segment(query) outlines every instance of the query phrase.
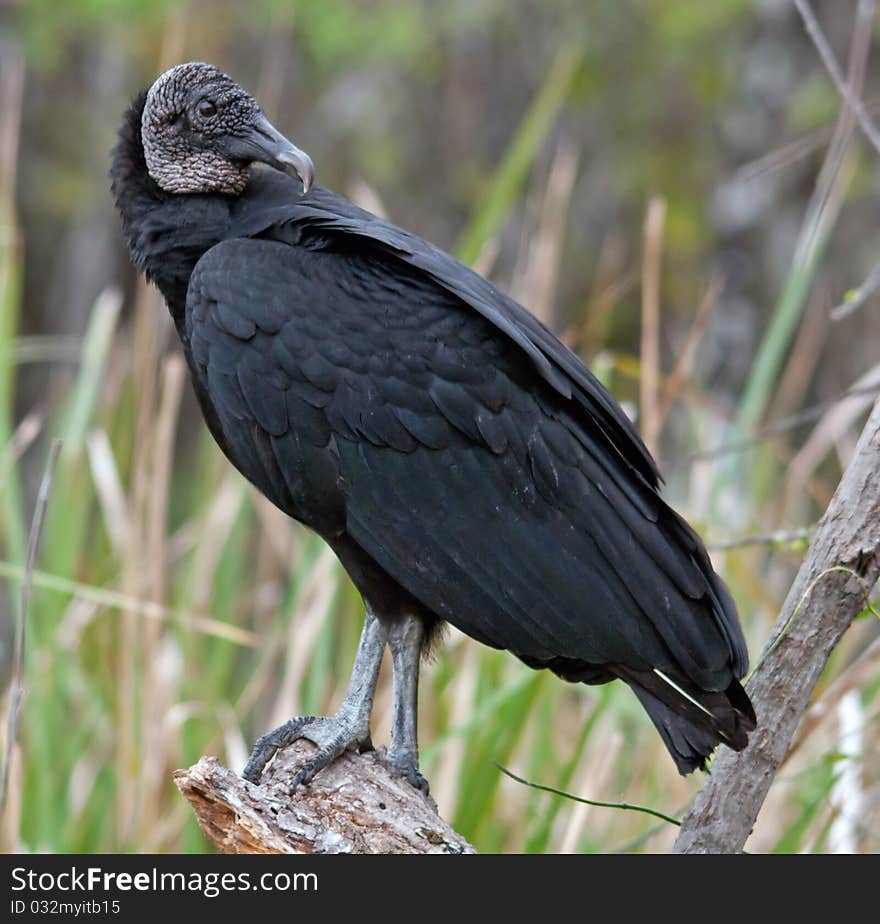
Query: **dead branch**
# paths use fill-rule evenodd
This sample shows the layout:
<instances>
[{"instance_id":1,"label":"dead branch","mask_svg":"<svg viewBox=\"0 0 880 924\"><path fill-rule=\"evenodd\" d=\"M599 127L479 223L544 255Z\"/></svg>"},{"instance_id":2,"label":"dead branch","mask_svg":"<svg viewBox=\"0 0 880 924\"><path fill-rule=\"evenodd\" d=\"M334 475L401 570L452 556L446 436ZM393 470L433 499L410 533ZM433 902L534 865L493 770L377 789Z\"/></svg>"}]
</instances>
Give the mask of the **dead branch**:
<instances>
[{"instance_id":1,"label":"dead branch","mask_svg":"<svg viewBox=\"0 0 880 924\"><path fill-rule=\"evenodd\" d=\"M194 767L174 772L175 783L194 809L201 828L212 843L223 853L352 853L471 854L477 851L439 817L434 802L388 769L377 752L345 754L290 796L287 785L297 769L315 753L313 744L301 740L275 756L259 785L250 784L212 757L203 757Z\"/></svg>"},{"instance_id":2,"label":"dead branch","mask_svg":"<svg viewBox=\"0 0 880 924\"><path fill-rule=\"evenodd\" d=\"M880 576L880 402L876 403L860 438L853 457L823 517L759 663L746 685L758 714L758 727L745 750L738 754L724 748L717 757L708 778L684 820L673 850L679 853L739 853L751 831L775 775L784 758L828 658L855 617L866 607L869 592Z\"/></svg>"},{"instance_id":3,"label":"dead branch","mask_svg":"<svg viewBox=\"0 0 880 924\"><path fill-rule=\"evenodd\" d=\"M838 91L849 109L854 113L865 136L880 154L880 132L873 123L866 106L845 78L826 38L819 25L808 0L794 0L794 4L803 20L808 34L813 42ZM859 0L856 16L856 31L866 36L869 43L875 16L876 0Z\"/></svg>"}]
</instances>

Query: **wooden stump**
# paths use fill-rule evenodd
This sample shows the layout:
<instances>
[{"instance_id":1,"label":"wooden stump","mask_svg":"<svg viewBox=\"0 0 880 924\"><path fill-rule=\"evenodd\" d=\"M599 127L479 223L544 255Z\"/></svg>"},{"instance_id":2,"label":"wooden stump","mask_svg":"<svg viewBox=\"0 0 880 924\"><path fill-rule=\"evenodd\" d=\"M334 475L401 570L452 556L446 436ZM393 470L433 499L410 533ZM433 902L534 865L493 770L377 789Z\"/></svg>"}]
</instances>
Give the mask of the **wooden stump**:
<instances>
[{"instance_id":1,"label":"wooden stump","mask_svg":"<svg viewBox=\"0 0 880 924\"><path fill-rule=\"evenodd\" d=\"M213 757L202 757L195 766L174 772L175 783L192 806L203 832L223 853L287 853L304 854L327 853L398 853L471 854L477 851L440 818L434 802L386 767L379 753L347 753L317 775L310 785L302 786L291 796L288 791L289 779L315 753L312 743L300 740L277 755L266 770L259 785L248 783Z\"/></svg>"}]
</instances>

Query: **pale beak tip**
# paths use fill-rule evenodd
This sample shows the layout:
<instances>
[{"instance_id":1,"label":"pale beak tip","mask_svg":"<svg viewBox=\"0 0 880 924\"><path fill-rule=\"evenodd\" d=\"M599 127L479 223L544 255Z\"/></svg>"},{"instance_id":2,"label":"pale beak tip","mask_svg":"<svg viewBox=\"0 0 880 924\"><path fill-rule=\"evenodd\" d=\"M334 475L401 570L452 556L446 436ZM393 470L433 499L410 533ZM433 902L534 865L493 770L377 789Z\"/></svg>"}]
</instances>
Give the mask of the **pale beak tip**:
<instances>
[{"instance_id":1,"label":"pale beak tip","mask_svg":"<svg viewBox=\"0 0 880 924\"><path fill-rule=\"evenodd\" d=\"M310 158L306 154L304 169L300 177L302 181L304 194L308 193L313 186L315 181L315 170L314 165Z\"/></svg>"},{"instance_id":2,"label":"pale beak tip","mask_svg":"<svg viewBox=\"0 0 880 924\"><path fill-rule=\"evenodd\" d=\"M314 165L310 157L304 152L291 145L290 149L284 152L279 156L279 160L287 166L292 167L294 171L301 180L303 187L303 194L307 193L313 186L315 179L315 170Z\"/></svg>"}]
</instances>

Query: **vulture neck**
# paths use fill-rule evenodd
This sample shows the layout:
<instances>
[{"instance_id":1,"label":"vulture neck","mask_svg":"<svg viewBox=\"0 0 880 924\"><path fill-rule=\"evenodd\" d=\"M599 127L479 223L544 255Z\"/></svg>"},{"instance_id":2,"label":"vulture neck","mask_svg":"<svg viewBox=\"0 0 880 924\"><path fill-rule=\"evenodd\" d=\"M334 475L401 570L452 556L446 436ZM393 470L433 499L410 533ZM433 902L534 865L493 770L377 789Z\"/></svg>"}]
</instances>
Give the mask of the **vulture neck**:
<instances>
[{"instance_id":1,"label":"vulture neck","mask_svg":"<svg viewBox=\"0 0 880 924\"><path fill-rule=\"evenodd\" d=\"M132 103L125 114L112 155L111 189L122 218L123 232L132 261L161 290L179 330L182 325L189 279L195 265L200 257L223 238L229 225L231 197L215 194L180 195L166 192L149 176L141 136L141 120L148 90L144 90Z\"/></svg>"}]
</instances>

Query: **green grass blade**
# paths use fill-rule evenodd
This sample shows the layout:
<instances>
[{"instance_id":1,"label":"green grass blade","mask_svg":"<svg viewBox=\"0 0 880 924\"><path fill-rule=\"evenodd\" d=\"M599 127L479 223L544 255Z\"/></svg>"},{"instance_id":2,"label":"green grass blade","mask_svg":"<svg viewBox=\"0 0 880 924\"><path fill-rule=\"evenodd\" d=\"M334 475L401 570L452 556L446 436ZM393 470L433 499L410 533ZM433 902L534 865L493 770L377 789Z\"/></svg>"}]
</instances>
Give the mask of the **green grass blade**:
<instances>
[{"instance_id":1,"label":"green grass blade","mask_svg":"<svg viewBox=\"0 0 880 924\"><path fill-rule=\"evenodd\" d=\"M0 452L5 453L9 448L14 429L15 367L16 363L14 339L18 329L20 306L22 266L15 228L11 215L11 206L5 209L0 202L0 225L8 221L7 229L0 231ZM26 528L22 514L19 474L16 464L3 465L4 480L0 487L3 535L7 550L7 557L23 563L26 544Z\"/></svg>"},{"instance_id":2,"label":"green grass blade","mask_svg":"<svg viewBox=\"0 0 880 924\"><path fill-rule=\"evenodd\" d=\"M745 431L754 427L760 420L771 398L789 348L805 308L807 296L843 202L845 189L854 172L850 168L841 174L839 193L829 198L827 207L823 209L813 222L809 222L802 234L797 256L791 268L782 293L774 309L772 317L754 361L739 405L738 422Z\"/></svg>"},{"instance_id":3,"label":"green grass blade","mask_svg":"<svg viewBox=\"0 0 880 924\"><path fill-rule=\"evenodd\" d=\"M122 293L114 287L109 287L101 293L95 303L82 345L80 371L66 413L61 435L64 442L63 457L67 459L78 457L82 450L86 433L99 397L106 363L122 304Z\"/></svg>"},{"instance_id":4,"label":"green grass blade","mask_svg":"<svg viewBox=\"0 0 880 924\"><path fill-rule=\"evenodd\" d=\"M485 245L498 231L518 198L528 173L556 117L569 94L583 58L583 53L579 44L572 43L560 49L544 83L523 119L515 136L502 161L488 185L482 200L456 245L455 252L459 259L468 264L473 264Z\"/></svg>"}]
</instances>

